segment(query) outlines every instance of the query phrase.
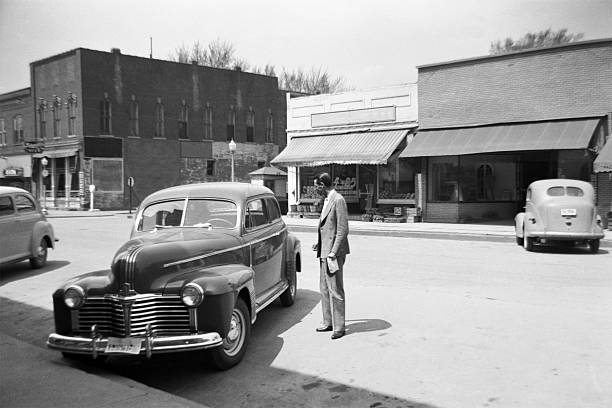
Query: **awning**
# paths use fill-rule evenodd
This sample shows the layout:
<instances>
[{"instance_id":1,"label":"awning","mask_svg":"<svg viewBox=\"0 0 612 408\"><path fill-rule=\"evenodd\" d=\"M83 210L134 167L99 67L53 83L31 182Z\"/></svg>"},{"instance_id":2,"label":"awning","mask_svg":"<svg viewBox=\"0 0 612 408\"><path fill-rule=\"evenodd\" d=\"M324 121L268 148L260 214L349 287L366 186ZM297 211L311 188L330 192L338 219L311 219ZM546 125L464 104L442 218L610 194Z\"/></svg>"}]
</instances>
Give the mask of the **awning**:
<instances>
[{"instance_id":1,"label":"awning","mask_svg":"<svg viewBox=\"0 0 612 408\"><path fill-rule=\"evenodd\" d=\"M47 157L50 158L59 158L75 156L77 153L77 149L59 149L57 150L46 150L41 153L37 153L32 155L32 157L37 158Z\"/></svg>"},{"instance_id":2,"label":"awning","mask_svg":"<svg viewBox=\"0 0 612 408\"><path fill-rule=\"evenodd\" d=\"M409 130L402 129L398 130L365 131L341 134L333 134L293 137L286 148L270 163L279 166L316 166L330 164L385 164L390 156L406 138Z\"/></svg>"},{"instance_id":3,"label":"awning","mask_svg":"<svg viewBox=\"0 0 612 408\"><path fill-rule=\"evenodd\" d=\"M591 139L600 121L600 118L584 119L501 125L433 130L423 130L418 132L413 140L401 154L399 157L441 156L471 154L491 152L567 149L584 149L588 147Z\"/></svg>"},{"instance_id":4,"label":"awning","mask_svg":"<svg viewBox=\"0 0 612 408\"><path fill-rule=\"evenodd\" d=\"M609 137L607 142L599 153L594 162L593 167L593 171L597 173L598 172L612 172L612 138Z\"/></svg>"}]
</instances>

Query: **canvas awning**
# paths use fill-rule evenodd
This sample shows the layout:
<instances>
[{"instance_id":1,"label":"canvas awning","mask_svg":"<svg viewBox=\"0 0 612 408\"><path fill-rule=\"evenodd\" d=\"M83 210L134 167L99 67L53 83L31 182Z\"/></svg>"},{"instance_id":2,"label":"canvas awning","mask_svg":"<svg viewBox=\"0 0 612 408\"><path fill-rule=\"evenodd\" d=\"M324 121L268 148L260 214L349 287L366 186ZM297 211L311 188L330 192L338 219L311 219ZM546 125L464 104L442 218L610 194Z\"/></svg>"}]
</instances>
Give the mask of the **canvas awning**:
<instances>
[{"instance_id":1,"label":"canvas awning","mask_svg":"<svg viewBox=\"0 0 612 408\"><path fill-rule=\"evenodd\" d=\"M305 136L293 136L287 146L271 163L278 166L316 166L330 164L385 164L393 152L406 140L406 136L410 130L405 129L395 130L363 131L340 134L332 134Z\"/></svg>"},{"instance_id":2,"label":"canvas awning","mask_svg":"<svg viewBox=\"0 0 612 408\"><path fill-rule=\"evenodd\" d=\"M584 149L588 147L592 137L600 121L600 118L581 119L528 123L496 125L476 127L432 130L422 130L417 133L413 140L401 154L400 157L442 156L472 154L491 152L566 149Z\"/></svg>"},{"instance_id":3,"label":"canvas awning","mask_svg":"<svg viewBox=\"0 0 612 408\"><path fill-rule=\"evenodd\" d=\"M612 172L612 138L609 137L607 142L599 153L594 161L593 166L593 171L597 173L600 172Z\"/></svg>"}]
</instances>

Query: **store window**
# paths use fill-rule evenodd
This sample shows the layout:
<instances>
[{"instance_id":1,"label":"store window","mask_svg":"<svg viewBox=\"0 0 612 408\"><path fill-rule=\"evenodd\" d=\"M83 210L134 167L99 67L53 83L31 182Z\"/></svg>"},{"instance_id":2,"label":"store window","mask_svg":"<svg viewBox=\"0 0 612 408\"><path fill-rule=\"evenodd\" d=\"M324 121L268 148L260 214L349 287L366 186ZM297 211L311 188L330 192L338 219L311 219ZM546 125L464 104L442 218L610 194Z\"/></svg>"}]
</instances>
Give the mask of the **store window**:
<instances>
[{"instance_id":1,"label":"store window","mask_svg":"<svg viewBox=\"0 0 612 408\"><path fill-rule=\"evenodd\" d=\"M123 192L123 159L97 159L93 158L92 163L93 183L96 187L96 191L105 192Z\"/></svg>"},{"instance_id":2,"label":"store window","mask_svg":"<svg viewBox=\"0 0 612 408\"><path fill-rule=\"evenodd\" d=\"M458 198L458 156L444 156L442 157L433 157L429 159L428 176L429 182L428 189L430 201L451 202L457 202Z\"/></svg>"},{"instance_id":3,"label":"store window","mask_svg":"<svg viewBox=\"0 0 612 408\"><path fill-rule=\"evenodd\" d=\"M359 199L359 193L357 183L357 165L342 165L334 164L332 167L332 187L345 198L346 203L357 203Z\"/></svg>"},{"instance_id":4,"label":"store window","mask_svg":"<svg viewBox=\"0 0 612 408\"><path fill-rule=\"evenodd\" d=\"M516 201L516 166L517 158L512 155L468 155L460 157L458 199L462 202L469 202Z\"/></svg>"},{"instance_id":5,"label":"store window","mask_svg":"<svg viewBox=\"0 0 612 408\"><path fill-rule=\"evenodd\" d=\"M386 165L379 166L379 187L378 200L405 200L414 199L414 180L415 172L413 162L409 159L390 158Z\"/></svg>"},{"instance_id":6,"label":"store window","mask_svg":"<svg viewBox=\"0 0 612 408\"><path fill-rule=\"evenodd\" d=\"M324 166L306 167L299 167L299 179L300 193L298 197L300 202L305 203L303 202L312 203L321 200L322 196L318 192L314 184L315 177L324 172L331 174L331 169L329 165Z\"/></svg>"}]
</instances>

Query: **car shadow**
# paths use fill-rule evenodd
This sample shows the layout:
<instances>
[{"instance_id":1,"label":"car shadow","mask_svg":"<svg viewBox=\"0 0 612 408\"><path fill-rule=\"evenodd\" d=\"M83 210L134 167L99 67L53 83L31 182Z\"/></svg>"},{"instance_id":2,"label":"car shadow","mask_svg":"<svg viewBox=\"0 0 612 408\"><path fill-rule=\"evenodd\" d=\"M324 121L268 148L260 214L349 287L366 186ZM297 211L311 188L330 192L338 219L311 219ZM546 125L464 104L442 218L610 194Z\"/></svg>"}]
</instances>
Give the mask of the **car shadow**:
<instances>
[{"instance_id":1,"label":"car shadow","mask_svg":"<svg viewBox=\"0 0 612 408\"><path fill-rule=\"evenodd\" d=\"M533 252L542 253L546 253L566 255L587 255L592 256L609 254L609 251L601 248L596 253L592 253L588 247L584 246L563 245L545 244L537 244L533 246Z\"/></svg>"},{"instance_id":2,"label":"car shadow","mask_svg":"<svg viewBox=\"0 0 612 408\"><path fill-rule=\"evenodd\" d=\"M28 261L27 260L21 262L0 267L0 286L10 283L17 280L24 279L36 276L59 269L71 263L68 261L57 261L59 260L48 261L44 267L39 269L32 269Z\"/></svg>"}]
</instances>

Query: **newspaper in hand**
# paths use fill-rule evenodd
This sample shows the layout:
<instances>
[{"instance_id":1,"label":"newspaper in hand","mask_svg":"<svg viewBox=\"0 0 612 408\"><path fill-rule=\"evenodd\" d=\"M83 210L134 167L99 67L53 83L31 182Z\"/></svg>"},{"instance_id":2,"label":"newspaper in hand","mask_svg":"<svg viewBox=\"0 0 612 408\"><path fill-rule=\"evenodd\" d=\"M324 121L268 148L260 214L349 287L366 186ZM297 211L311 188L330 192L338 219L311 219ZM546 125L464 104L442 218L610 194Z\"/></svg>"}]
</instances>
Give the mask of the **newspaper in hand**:
<instances>
[{"instance_id":1,"label":"newspaper in hand","mask_svg":"<svg viewBox=\"0 0 612 408\"><path fill-rule=\"evenodd\" d=\"M328 272L331 274L333 274L339 270L339 267L337 258L333 258L327 257Z\"/></svg>"}]
</instances>

